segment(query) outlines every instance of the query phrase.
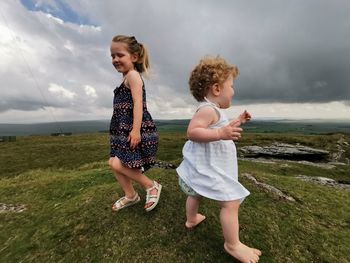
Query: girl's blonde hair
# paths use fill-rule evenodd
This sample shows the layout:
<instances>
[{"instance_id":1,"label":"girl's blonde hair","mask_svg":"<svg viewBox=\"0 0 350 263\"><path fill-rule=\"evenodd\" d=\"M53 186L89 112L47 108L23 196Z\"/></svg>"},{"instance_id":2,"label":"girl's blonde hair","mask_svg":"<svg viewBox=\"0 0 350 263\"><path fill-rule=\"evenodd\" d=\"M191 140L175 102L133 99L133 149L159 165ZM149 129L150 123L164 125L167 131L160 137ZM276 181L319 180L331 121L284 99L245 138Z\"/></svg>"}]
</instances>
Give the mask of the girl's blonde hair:
<instances>
[{"instance_id":1,"label":"girl's blonde hair","mask_svg":"<svg viewBox=\"0 0 350 263\"><path fill-rule=\"evenodd\" d=\"M239 73L238 67L228 64L224 59L219 56L215 57L206 57L200 60L199 64L195 67L191 73L189 80L190 91L194 97L198 101L203 101L205 96L207 95L208 89L216 83L221 84L225 82L230 75L235 79Z\"/></svg>"},{"instance_id":2,"label":"girl's blonde hair","mask_svg":"<svg viewBox=\"0 0 350 263\"><path fill-rule=\"evenodd\" d=\"M138 59L136 63L135 64L135 69L140 73L145 73L147 76L150 66L149 57L149 53L147 49L144 45L144 44L138 42L134 36L118 35L113 37L112 41L114 42L118 42L125 43L127 47L127 49L130 54L137 55Z\"/></svg>"}]
</instances>

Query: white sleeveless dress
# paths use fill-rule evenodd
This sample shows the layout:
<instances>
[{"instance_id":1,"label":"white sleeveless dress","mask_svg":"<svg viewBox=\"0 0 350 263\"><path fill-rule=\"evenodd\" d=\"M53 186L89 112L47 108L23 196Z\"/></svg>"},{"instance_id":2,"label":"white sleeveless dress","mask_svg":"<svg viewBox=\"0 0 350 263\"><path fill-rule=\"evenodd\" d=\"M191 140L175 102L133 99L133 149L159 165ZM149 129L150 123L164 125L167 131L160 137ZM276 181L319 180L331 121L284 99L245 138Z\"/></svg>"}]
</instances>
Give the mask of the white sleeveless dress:
<instances>
[{"instance_id":1,"label":"white sleeveless dress","mask_svg":"<svg viewBox=\"0 0 350 263\"><path fill-rule=\"evenodd\" d=\"M232 140L222 140L204 143L188 140L183 147L183 160L179 167L176 169L178 174L183 181L196 192L200 195L214 200L225 201L240 200L241 203L250 193L245 187L238 182L238 171L236 147ZM220 117L217 123L208 127L214 130L226 125L230 122L219 107L208 101L202 103L198 106L197 111L202 107L212 107L217 111Z\"/></svg>"}]
</instances>

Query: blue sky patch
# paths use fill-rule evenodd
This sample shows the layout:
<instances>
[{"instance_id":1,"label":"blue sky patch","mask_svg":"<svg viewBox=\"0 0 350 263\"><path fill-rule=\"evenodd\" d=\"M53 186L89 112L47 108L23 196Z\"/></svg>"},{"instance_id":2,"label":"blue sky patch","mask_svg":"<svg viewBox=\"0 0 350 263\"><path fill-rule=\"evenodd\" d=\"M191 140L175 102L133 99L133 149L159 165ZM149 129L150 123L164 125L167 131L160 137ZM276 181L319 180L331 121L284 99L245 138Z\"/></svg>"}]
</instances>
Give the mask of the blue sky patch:
<instances>
[{"instance_id":1,"label":"blue sky patch","mask_svg":"<svg viewBox=\"0 0 350 263\"><path fill-rule=\"evenodd\" d=\"M85 25L91 25L96 26L96 24L92 23L88 18L81 16L73 10L62 0L53 0L53 4L41 2L39 6L38 3L40 1L34 0L20 0L23 6L25 6L28 10L33 11L41 11L45 13L48 13L55 17L59 18L65 22L69 22L80 25L82 24Z\"/></svg>"}]
</instances>

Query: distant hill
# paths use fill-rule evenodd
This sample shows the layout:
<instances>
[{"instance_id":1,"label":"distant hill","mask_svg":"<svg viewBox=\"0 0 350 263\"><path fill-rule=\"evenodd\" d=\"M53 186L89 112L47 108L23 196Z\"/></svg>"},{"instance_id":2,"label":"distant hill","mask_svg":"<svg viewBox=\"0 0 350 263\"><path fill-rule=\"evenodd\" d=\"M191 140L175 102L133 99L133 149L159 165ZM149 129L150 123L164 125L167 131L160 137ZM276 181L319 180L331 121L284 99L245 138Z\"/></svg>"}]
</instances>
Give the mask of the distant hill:
<instances>
[{"instance_id":1,"label":"distant hill","mask_svg":"<svg viewBox=\"0 0 350 263\"><path fill-rule=\"evenodd\" d=\"M244 130L248 132L252 132L261 133L259 132L268 133L289 133L312 134L321 134L344 133L350 133L350 121L342 121L338 120L332 121L310 120L276 120L272 121L268 120L261 121L251 121L244 125Z\"/></svg>"},{"instance_id":2,"label":"distant hill","mask_svg":"<svg viewBox=\"0 0 350 263\"><path fill-rule=\"evenodd\" d=\"M109 126L109 121L105 120L97 120L95 121L81 121L59 122L40 123L26 124L0 124L0 136L5 136L14 135L18 136L29 135L46 135L54 133L87 133L103 131L107 131Z\"/></svg>"},{"instance_id":3,"label":"distant hill","mask_svg":"<svg viewBox=\"0 0 350 263\"><path fill-rule=\"evenodd\" d=\"M245 132L282 133L322 134L331 133L350 133L350 121L327 121L283 120L253 120L243 126ZM0 124L0 136L15 136L38 135L45 135L57 133L74 133L72 134L83 133L108 132L109 128L109 120L95 120L93 121L80 121L58 122L43 123L23 124ZM185 132L187 128L189 121L188 119L184 119L180 120L155 120L159 131L170 132Z\"/></svg>"}]
</instances>

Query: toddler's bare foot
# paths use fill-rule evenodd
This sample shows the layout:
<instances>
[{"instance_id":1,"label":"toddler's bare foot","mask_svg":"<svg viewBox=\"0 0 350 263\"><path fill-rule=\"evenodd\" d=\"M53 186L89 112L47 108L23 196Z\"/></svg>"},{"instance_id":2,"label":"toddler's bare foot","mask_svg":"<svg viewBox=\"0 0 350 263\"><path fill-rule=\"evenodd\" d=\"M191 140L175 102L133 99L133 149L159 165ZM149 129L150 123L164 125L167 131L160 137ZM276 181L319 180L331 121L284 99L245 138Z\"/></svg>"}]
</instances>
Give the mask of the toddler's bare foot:
<instances>
[{"instance_id":1,"label":"toddler's bare foot","mask_svg":"<svg viewBox=\"0 0 350 263\"><path fill-rule=\"evenodd\" d=\"M190 230L194 228L204 220L207 218L204 215L197 213L196 217L194 221L186 221L185 225L188 230Z\"/></svg>"},{"instance_id":2,"label":"toddler's bare foot","mask_svg":"<svg viewBox=\"0 0 350 263\"><path fill-rule=\"evenodd\" d=\"M255 263L259 261L259 257L262 254L260 250L253 248L251 248L241 243L237 244L239 245L233 245L235 246L225 243L224 244L224 248L226 252L238 260L243 263Z\"/></svg>"}]
</instances>

